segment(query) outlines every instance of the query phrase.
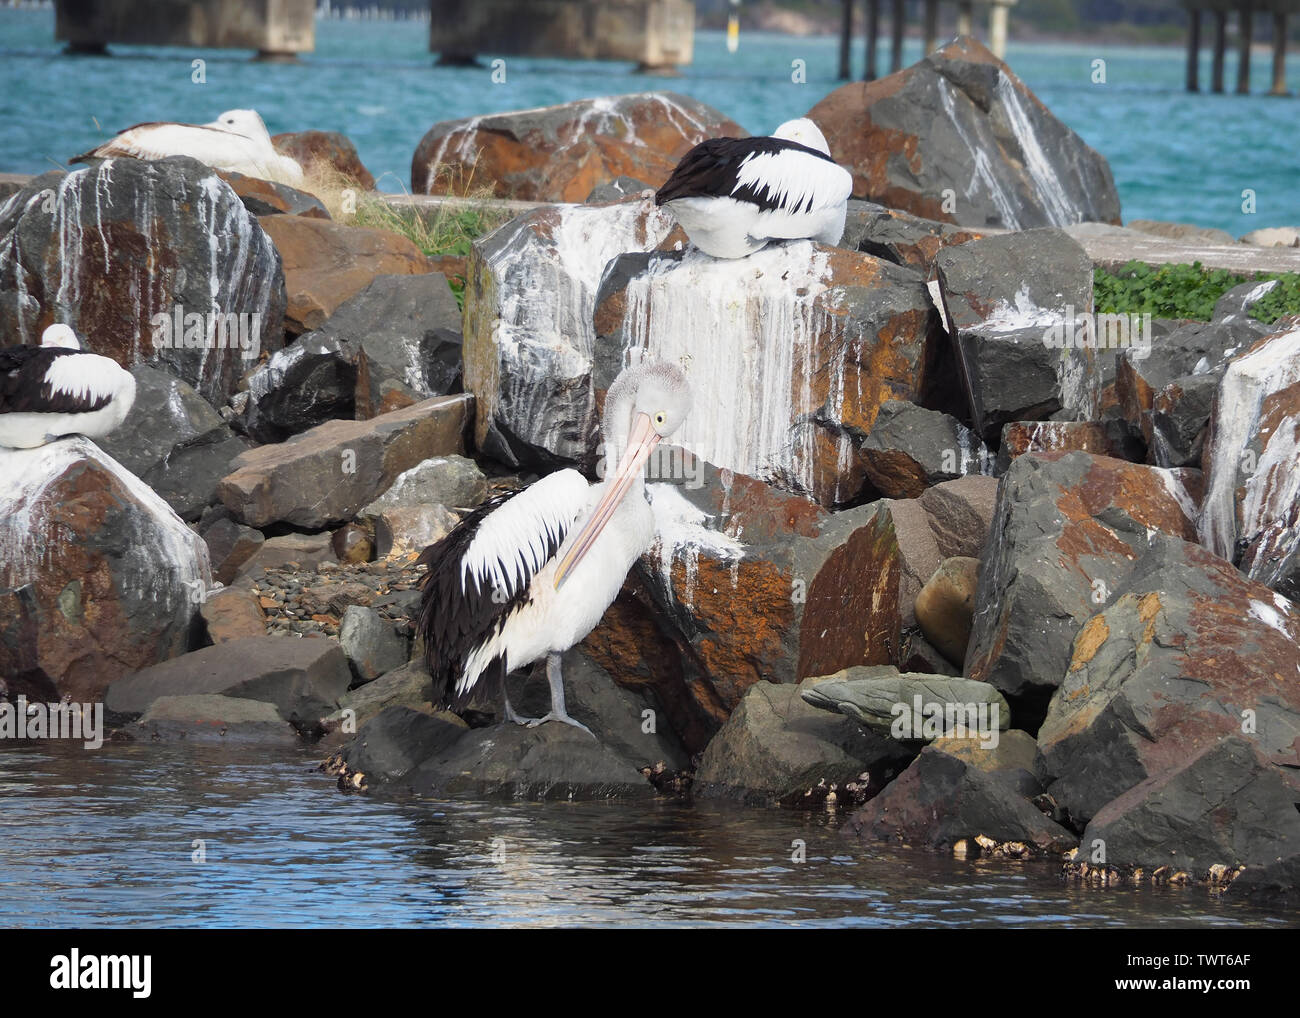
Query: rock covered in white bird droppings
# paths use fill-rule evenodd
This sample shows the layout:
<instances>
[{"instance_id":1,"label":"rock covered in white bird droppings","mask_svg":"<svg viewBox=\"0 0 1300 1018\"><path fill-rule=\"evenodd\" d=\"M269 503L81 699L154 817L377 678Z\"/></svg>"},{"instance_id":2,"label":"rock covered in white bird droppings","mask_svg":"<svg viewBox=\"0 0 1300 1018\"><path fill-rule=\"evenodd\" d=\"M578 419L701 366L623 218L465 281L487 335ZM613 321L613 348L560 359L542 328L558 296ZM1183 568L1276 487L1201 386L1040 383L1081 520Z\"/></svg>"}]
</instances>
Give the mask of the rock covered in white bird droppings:
<instances>
[{"instance_id":1,"label":"rock covered in white bird droppings","mask_svg":"<svg viewBox=\"0 0 1300 1018\"><path fill-rule=\"evenodd\" d=\"M156 493L87 439L73 436L33 450L0 450L0 662L0 676L47 675L57 691L79 701L96 699L111 680L188 650L194 616L212 584L207 547Z\"/></svg>"}]
</instances>

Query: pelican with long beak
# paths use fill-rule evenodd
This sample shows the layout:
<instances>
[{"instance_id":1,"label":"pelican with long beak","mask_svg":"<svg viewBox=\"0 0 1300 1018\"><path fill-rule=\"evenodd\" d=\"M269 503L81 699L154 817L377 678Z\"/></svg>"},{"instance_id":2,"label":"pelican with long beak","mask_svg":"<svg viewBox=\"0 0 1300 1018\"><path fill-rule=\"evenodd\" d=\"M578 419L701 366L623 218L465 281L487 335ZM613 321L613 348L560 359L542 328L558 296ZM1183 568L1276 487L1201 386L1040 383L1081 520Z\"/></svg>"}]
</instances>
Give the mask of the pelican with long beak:
<instances>
[{"instance_id":1,"label":"pelican with long beak","mask_svg":"<svg viewBox=\"0 0 1300 1018\"><path fill-rule=\"evenodd\" d=\"M462 711L484 680L501 686L506 720L531 726L554 720L591 732L567 713L561 671L561 654L587 636L614 601L631 566L654 542L654 518L644 492L644 465L658 444L678 429L691 408L691 391L683 371L671 364L645 363L624 370L608 391L603 418L604 462L618 465L594 486L575 469L559 470L523 490L493 498L469 514L449 535L425 550L418 561L428 566L418 627L442 706ZM552 709L540 719L516 716L505 693L505 675L545 657Z\"/></svg>"}]
</instances>

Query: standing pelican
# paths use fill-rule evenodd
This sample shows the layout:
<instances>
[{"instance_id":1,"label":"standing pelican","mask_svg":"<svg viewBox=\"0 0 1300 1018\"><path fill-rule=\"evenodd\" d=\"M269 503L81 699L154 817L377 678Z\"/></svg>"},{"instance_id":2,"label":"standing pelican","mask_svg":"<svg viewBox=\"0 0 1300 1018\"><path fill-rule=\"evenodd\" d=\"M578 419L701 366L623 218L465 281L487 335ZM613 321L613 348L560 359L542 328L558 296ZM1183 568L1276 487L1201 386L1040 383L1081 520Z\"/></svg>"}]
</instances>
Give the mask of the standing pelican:
<instances>
[{"instance_id":1,"label":"standing pelican","mask_svg":"<svg viewBox=\"0 0 1300 1018\"><path fill-rule=\"evenodd\" d=\"M653 543L655 521L644 495L643 466L656 445L680 426L691 406L690 388L682 371L673 365L647 363L624 370L608 391L603 420L605 464L617 463L615 470L594 486L572 468L553 473L524 490L493 498L470 514L445 538L425 550L419 561L428 565L418 626L436 686L441 682L442 705L462 710L481 681L501 682L506 719L530 727L553 719L592 733L566 713L560 655L590 633L618 594L629 568ZM505 675L546 656L552 708L542 719L517 717L505 696Z\"/></svg>"},{"instance_id":2,"label":"standing pelican","mask_svg":"<svg viewBox=\"0 0 1300 1018\"><path fill-rule=\"evenodd\" d=\"M84 162L93 158L125 157L146 160L155 160L177 155L190 156L214 169L292 184L301 184L304 172L296 160L277 152L263 120L256 110L227 110L213 122L197 125L168 122L151 122L138 124L126 129L94 149L73 158L71 162Z\"/></svg>"},{"instance_id":3,"label":"standing pelican","mask_svg":"<svg viewBox=\"0 0 1300 1018\"><path fill-rule=\"evenodd\" d=\"M825 136L810 119L801 118L783 123L771 137L713 138L698 144L685 155L655 197L656 205L669 207L696 247L717 258L736 259L752 254L774 240L812 239L835 245L843 235L849 197L852 192L852 175L831 158Z\"/></svg>"}]
</instances>

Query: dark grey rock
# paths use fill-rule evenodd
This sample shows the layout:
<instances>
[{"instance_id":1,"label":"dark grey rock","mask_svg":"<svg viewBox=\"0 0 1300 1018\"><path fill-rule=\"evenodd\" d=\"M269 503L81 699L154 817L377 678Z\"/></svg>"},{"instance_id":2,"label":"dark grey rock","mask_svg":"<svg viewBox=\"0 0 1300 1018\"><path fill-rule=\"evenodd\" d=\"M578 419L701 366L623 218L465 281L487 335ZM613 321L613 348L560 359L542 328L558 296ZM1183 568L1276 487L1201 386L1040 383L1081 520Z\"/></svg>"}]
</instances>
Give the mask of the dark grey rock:
<instances>
[{"instance_id":1,"label":"dark grey rock","mask_svg":"<svg viewBox=\"0 0 1300 1018\"><path fill-rule=\"evenodd\" d=\"M349 769L364 773L371 788L401 778L429 757L445 751L467 735L468 728L454 719L433 716L404 706L390 706L385 708L359 730L357 737L349 746L344 755Z\"/></svg>"},{"instance_id":2,"label":"dark grey rock","mask_svg":"<svg viewBox=\"0 0 1300 1018\"><path fill-rule=\"evenodd\" d=\"M247 378L249 395L241 424L248 434L261 443L278 442L332 419L350 419L354 416L356 380L355 353L335 338L312 331L274 355Z\"/></svg>"},{"instance_id":3,"label":"dark grey rock","mask_svg":"<svg viewBox=\"0 0 1300 1018\"><path fill-rule=\"evenodd\" d=\"M949 415L907 402L890 400L882 404L870 431L860 444L867 476L880 495L896 498L915 498L934 485L972 473L985 473L991 466L992 460L983 444L975 434Z\"/></svg>"},{"instance_id":4,"label":"dark grey rock","mask_svg":"<svg viewBox=\"0 0 1300 1018\"><path fill-rule=\"evenodd\" d=\"M646 190L655 190L652 186L630 176L622 175L610 181L603 182L594 187L585 200L585 204L599 204L619 201L627 197L637 195Z\"/></svg>"},{"instance_id":5,"label":"dark grey rock","mask_svg":"<svg viewBox=\"0 0 1300 1018\"><path fill-rule=\"evenodd\" d=\"M407 639L396 632L392 623L383 619L373 608L351 605L346 608L340 623L339 642L358 679L364 682L372 680L406 662L409 656L409 645Z\"/></svg>"},{"instance_id":6,"label":"dark grey rock","mask_svg":"<svg viewBox=\"0 0 1300 1018\"><path fill-rule=\"evenodd\" d=\"M265 538L260 531L240 524L227 517L216 519L207 529L200 531L208 547L214 579L223 584L230 585L241 568L263 545Z\"/></svg>"},{"instance_id":7,"label":"dark grey rock","mask_svg":"<svg viewBox=\"0 0 1300 1018\"><path fill-rule=\"evenodd\" d=\"M123 730L136 740L230 744L264 743L290 745L298 743L298 736L272 703L215 694L193 694L178 696L164 696L154 701L144 715Z\"/></svg>"}]
</instances>

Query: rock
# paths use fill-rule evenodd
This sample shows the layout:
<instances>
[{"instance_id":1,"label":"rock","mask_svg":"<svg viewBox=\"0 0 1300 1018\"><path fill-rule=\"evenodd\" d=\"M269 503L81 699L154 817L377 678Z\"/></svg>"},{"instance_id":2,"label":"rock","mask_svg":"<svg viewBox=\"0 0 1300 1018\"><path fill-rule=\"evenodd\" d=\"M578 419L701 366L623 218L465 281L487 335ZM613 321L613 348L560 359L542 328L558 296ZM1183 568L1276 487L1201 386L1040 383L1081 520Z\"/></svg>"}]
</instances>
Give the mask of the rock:
<instances>
[{"instance_id":1,"label":"rock","mask_svg":"<svg viewBox=\"0 0 1300 1018\"><path fill-rule=\"evenodd\" d=\"M265 614L252 590L241 588L226 588L215 592L203 602L200 613L206 626L208 636L213 644L220 644L235 640L265 636L267 632Z\"/></svg>"},{"instance_id":2,"label":"rock","mask_svg":"<svg viewBox=\"0 0 1300 1018\"><path fill-rule=\"evenodd\" d=\"M188 650L197 609L212 580L206 546L151 489L85 438L76 435L30 450L0 449L0 625L0 677L39 680L50 696L70 695L76 702L96 702L110 681Z\"/></svg>"},{"instance_id":3,"label":"rock","mask_svg":"<svg viewBox=\"0 0 1300 1018\"><path fill-rule=\"evenodd\" d=\"M294 216L273 215L260 218L259 223L272 240L283 262L288 305L285 320L285 331L295 335L319 328L342 303L362 290L378 276L387 274L414 275L433 271L428 259L409 239L386 230L346 226L334 222Z\"/></svg>"},{"instance_id":4,"label":"rock","mask_svg":"<svg viewBox=\"0 0 1300 1018\"><path fill-rule=\"evenodd\" d=\"M362 163L354 145L346 136L338 132L310 130L279 134L272 137L272 143L280 154L289 156L298 162L308 180L328 179L332 174L342 178L343 183L353 185L362 191L374 191L376 181Z\"/></svg>"},{"instance_id":5,"label":"rock","mask_svg":"<svg viewBox=\"0 0 1300 1018\"><path fill-rule=\"evenodd\" d=\"M338 561L347 564L354 564L369 561L374 549L374 544L369 533L364 528L354 524L348 524L335 531L331 537L330 544Z\"/></svg>"},{"instance_id":6,"label":"rock","mask_svg":"<svg viewBox=\"0 0 1300 1018\"><path fill-rule=\"evenodd\" d=\"M362 728L345 753L345 759L350 769L363 773L372 788L383 783L404 777L429 756L449 749L466 736L467 727L453 716L442 715L434 716L403 706L396 705L384 708Z\"/></svg>"},{"instance_id":7,"label":"rock","mask_svg":"<svg viewBox=\"0 0 1300 1018\"><path fill-rule=\"evenodd\" d=\"M1199 525L1201 542L1219 555L1237 563L1246 575L1300 601L1300 318L1278 321L1277 330L1228 363L1215 399L1204 452L1206 494Z\"/></svg>"},{"instance_id":8,"label":"rock","mask_svg":"<svg viewBox=\"0 0 1300 1018\"><path fill-rule=\"evenodd\" d=\"M980 558L994 514L999 485L997 480L991 477L973 475L936 485L926 490L918 500L935 542L938 555L943 558L960 557Z\"/></svg>"},{"instance_id":9,"label":"rock","mask_svg":"<svg viewBox=\"0 0 1300 1018\"><path fill-rule=\"evenodd\" d=\"M596 185L584 200L584 204L603 204L617 202L629 197L639 197L643 191L656 189L643 181L627 176L620 176L611 181Z\"/></svg>"},{"instance_id":10,"label":"rock","mask_svg":"<svg viewBox=\"0 0 1300 1018\"><path fill-rule=\"evenodd\" d=\"M373 680L405 663L409 656L409 642L396 632L391 622L386 621L375 611L366 607L351 605L346 608L340 623L339 644L346 655L357 678L363 682Z\"/></svg>"},{"instance_id":11,"label":"rock","mask_svg":"<svg viewBox=\"0 0 1300 1018\"><path fill-rule=\"evenodd\" d=\"M1157 535L1109 604L1078 629L1066 668L1037 737L1051 794L1078 826L1090 821L1105 806L1145 780L1182 766L1203 747L1250 728L1250 737L1259 753L1279 769L1297 767L1300 715L1300 613L1284 599L1196 545Z\"/></svg>"},{"instance_id":12,"label":"rock","mask_svg":"<svg viewBox=\"0 0 1300 1018\"><path fill-rule=\"evenodd\" d=\"M1295 809L1296 785L1286 783L1275 768L1258 759L1256 748L1249 739L1233 735L1205 745L1156 774L1104 805L1091 819L1081 841L1084 845L1104 844L1108 864L1172 867L1202 873L1214 865L1267 865L1284 858L1300 856L1300 813Z\"/></svg>"},{"instance_id":13,"label":"rock","mask_svg":"<svg viewBox=\"0 0 1300 1018\"><path fill-rule=\"evenodd\" d=\"M184 520L193 521L214 501L217 481L228 472L229 462L249 447L246 442L236 436L211 405L190 386L163 368L138 363L131 371L136 380L136 408L116 430L98 441L101 448L150 485Z\"/></svg>"},{"instance_id":14,"label":"rock","mask_svg":"<svg viewBox=\"0 0 1300 1018\"><path fill-rule=\"evenodd\" d=\"M970 636L978 581L979 559L965 557L953 557L945 560L922 588L916 599L915 610L917 622L928 641L934 645L947 660L960 668L965 659Z\"/></svg>"},{"instance_id":15,"label":"rock","mask_svg":"<svg viewBox=\"0 0 1300 1018\"><path fill-rule=\"evenodd\" d=\"M432 457L403 472L381 496L360 511L359 518L378 515L386 509L401 507L413 507L432 503L468 511L476 507L488 497L487 481L482 471L473 460L457 455Z\"/></svg>"},{"instance_id":16,"label":"rock","mask_svg":"<svg viewBox=\"0 0 1300 1018\"><path fill-rule=\"evenodd\" d=\"M1006 65L973 38L963 36L908 68L873 82L857 82L841 86L812 108L808 116L820 125L829 141L833 158L854 173L853 195L919 216L975 228L1000 227L1016 230L1093 220L1119 224L1121 206L1106 160L1051 114Z\"/></svg>"},{"instance_id":17,"label":"rock","mask_svg":"<svg viewBox=\"0 0 1300 1018\"><path fill-rule=\"evenodd\" d=\"M1211 319L1216 322L1235 317L1247 317L1250 310L1257 302L1275 289L1279 281L1275 279L1262 281L1248 281L1226 291L1216 302ZM1262 323L1256 323L1265 328Z\"/></svg>"},{"instance_id":18,"label":"rock","mask_svg":"<svg viewBox=\"0 0 1300 1018\"><path fill-rule=\"evenodd\" d=\"M0 224L0 333L15 342L37 343L44 328L56 319L73 327L88 351L108 356L129 368L145 362L165 367L215 404L224 402L253 358L280 348L285 305L284 275L274 245L233 191L213 171L192 159L178 157L155 162L115 158L64 175L42 174L5 205Z\"/></svg>"},{"instance_id":19,"label":"rock","mask_svg":"<svg viewBox=\"0 0 1300 1018\"><path fill-rule=\"evenodd\" d=\"M840 713L855 720L861 726L882 736L905 742L927 742L946 734L951 735L953 725L963 726L962 731L974 732L978 728L982 738L997 739L993 733L1009 727L1010 710L1002 696L989 684L968 679L900 672L893 666L853 667L820 678L819 682L804 689L801 695L805 702L822 710Z\"/></svg>"},{"instance_id":20,"label":"rock","mask_svg":"<svg viewBox=\"0 0 1300 1018\"><path fill-rule=\"evenodd\" d=\"M1235 239L1226 231L1198 226L1191 224L1139 219L1129 221L1126 225L1129 229L1199 246L1228 245L1236 243Z\"/></svg>"},{"instance_id":21,"label":"rock","mask_svg":"<svg viewBox=\"0 0 1300 1018\"><path fill-rule=\"evenodd\" d=\"M262 701L274 705L284 717L301 730L316 725L322 717L332 712L351 680L346 658L337 644L322 638L262 636L223 643L174 658L110 683L103 701L108 714L127 715L143 714L161 696L187 696L191 694L215 694Z\"/></svg>"},{"instance_id":22,"label":"rock","mask_svg":"<svg viewBox=\"0 0 1300 1018\"><path fill-rule=\"evenodd\" d=\"M1203 461L1205 439L1214 399L1222 373L1185 376L1174 380L1153 394L1150 413L1141 415L1139 428L1150 433L1149 459L1161 467L1200 466Z\"/></svg>"},{"instance_id":23,"label":"rock","mask_svg":"<svg viewBox=\"0 0 1300 1018\"><path fill-rule=\"evenodd\" d=\"M324 205L316 196L282 183L244 175L237 172L217 170L217 175L227 182L239 197L247 210L254 216L281 214L300 215L311 218L328 219L332 218Z\"/></svg>"},{"instance_id":24,"label":"rock","mask_svg":"<svg viewBox=\"0 0 1300 1018\"><path fill-rule=\"evenodd\" d=\"M1134 443L1113 421L1019 421L1004 424L997 463L999 472L1004 474L1013 459L1028 453L1080 451L1114 458L1140 460L1144 459L1142 443Z\"/></svg>"},{"instance_id":25,"label":"rock","mask_svg":"<svg viewBox=\"0 0 1300 1018\"><path fill-rule=\"evenodd\" d=\"M265 539L260 531L242 525L229 518L217 519L209 528L200 531L207 546L215 581L228 586L239 573L242 566L262 548Z\"/></svg>"},{"instance_id":26,"label":"rock","mask_svg":"<svg viewBox=\"0 0 1300 1018\"><path fill-rule=\"evenodd\" d=\"M418 554L450 533L459 522L460 516L441 505L399 506L383 509L374 519L376 557L381 560Z\"/></svg>"},{"instance_id":27,"label":"rock","mask_svg":"<svg viewBox=\"0 0 1300 1018\"><path fill-rule=\"evenodd\" d=\"M607 206L544 207L525 214L474 243L465 291L464 338L464 386L476 396L475 448L508 466L547 466L577 461L587 453L594 398L590 376L595 337L592 320L596 294L608 262L624 252L654 249L673 229L672 217L647 200Z\"/></svg>"},{"instance_id":28,"label":"rock","mask_svg":"<svg viewBox=\"0 0 1300 1018\"><path fill-rule=\"evenodd\" d=\"M397 706L413 709L430 715L434 713L432 703L433 693L431 676L421 661L410 661L378 678L344 694L338 699L341 711L351 710L356 726L361 727L387 708ZM455 715L441 714L449 722ZM335 718L342 721L342 714Z\"/></svg>"},{"instance_id":29,"label":"rock","mask_svg":"<svg viewBox=\"0 0 1300 1018\"><path fill-rule=\"evenodd\" d=\"M354 353L332 337L313 332L302 336L275 354L248 376L248 395L240 421L243 430L259 443L276 443L330 420L354 418L357 371Z\"/></svg>"},{"instance_id":30,"label":"rock","mask_svg":"<svg viewBox=\"0 0 1300 1018\"><path fill-rule=\"evenodd\" d=\"M626 176L650 182L656 187L665 182L680 158L700 141L717 136L745 137L746 132L722 114L689 97L672 93L648 93L581 100L543 108L436 123L423 137L412 160L411 184L414 194L463 193L490 186L495 196L537 202L582 202L596 186Z\"/></svg>"},{"instance_id":31,"label":"rock","mask_svg":"<svg viewBox=\"0 0 1300 1018\"><path fill-rule=\"evenodd\" d=\"M1011 729L999 733L996 746L986 747L977 739L952 736L939 738L930 744L933 751L954 757L983 772L1008 778L1023 796L1032 797L1042 791L1037 775L1037 745L1033 736L1021 730Z\"/></svg>"},{"instance_id":32,"label":"rock","mask_svg":"<svg viewBox=\"0 0 1300 1018\"><path fill-rule=\"evenodd\" d=\"M1300 246L1300 229L1293 227L1276 227L1272 228L1264 228L1248 232L1240 238L1240 243L1260 247L1295 247Z\"/></svg>"},{"instance_id":33,"label":"rock","mask_svg":"<svg viewBox=\"0 0 1300 1018\"><path fill-rule=\"evenodd\" d=\"M127 726L125 731L137 740L238 743L257 742L295 744L299 741L293 729L282 717L274 704L258 700L210 694L160 696L137 721Z\"/></svg>"},{"instance_id":34,"label":"rock","mask_svg":"<svg viewBox=\"0 0 1300 1018\"><path fill-rule=\"evenodd\" d=\"M864 730L847 718L834 717L807 705L798 697L802 686L758 682L752 686L704 751L696 776L695 791L702 798L732 798L754 805L777 803L801 806L809 790L818 786L843 788L848 784L862 781L870 787L883 784L906 764L912 754L894 741Z\"/></svg>"},{"instance_id":35,"label":"rock","mask_svg":"<svg viewBox=\"0 0 1300 1018\"><path fill-rule=\"evenodd\" d=\"M955 341L961 374L976 432L991 443L1006 422L1042 419L1064 409L1086 419L1096 419L1102 386L1099 354L1081 328L1092 308L1093 266L1085 251L1061 230L1037 230L990 237L943 249L934 258L946 321Z\"/></svg>"},{"instance_id":36,"label":"rock","mask_svg":"<svg viewBox=\"0 0 1300 1018\"><path fill-rule=\"evenodd\" d=\"M465 395L437 398L366 421L330 421L278 444L254 449L235 459L233 472L219 482L218 496L238 521L261 528L275 521L305 528L319 528L351 520L358 510L384 492L403 471L432 456L461 452L472 401Z\"/></svg>"},{"instance_id":37,"label":"rock","mask_svg":"<svg viewBox=\"0 0 1300 1018\"><path fill-rule=\"evenodd\" d=\"M892 400L881 404L874 423L860 446L866 474L874 488L884 496L895 498L916 498L932 485L973 472L984 472L992 461L983 445L972 432L947 414L922 408L906 402Z\"/></svg>"},{"instance_id":38,"label":"rock","mask_svg":"<svg viewBox=\"0 0 1300 1018\"><path fill-rule=\"evenodd\" d=\"M594 386L598 400L635 349L653 358L686 365L694 393L693 410L673 439L680 445L721 468L767 479L789 490L809 494L825 506L853 505L869 495L867 460L859 441L873 430L882 405L893 400L926 404L941 339L938 319L920 274L862 253L800 241L768 248L742 260L717 260L698 251L619 258L606 273L595 306ZM575 401L546 415L566 419ZM952 476L959 473L960 450L953 448ZM591 436L594 421L588 420L578 433ZM883 469L889 457L875 455ZM942 460L939 450L925 454Z\"/></svg>"},{"instance_id":39,"label":"rock","mask_svg":"<svg viewBox=\"0 0 1300 1018\"><path fill-rule=\"evenodd\" d=\"M334 562L336 558L329 533L314 534L286 534L266 539L258 550L237 571L236 576L248 575L258 570L280 569L294 562L300 568L311 568L322 562Z\"/></svg>"},{"instance_id":40,"label":"rock","mask_svg":"<svg viewBox=\"0 0 1300 1018\"><path fill-rule=\"evenodd\" d=\"M1001 483L995 514L981 568L972 636L964 671L970 678L989 682L1009 698L1020 726L1035 730L1050 697L1066 673L1074 637L1089 618L1112 600L1155 533L1193 540L1199 477L1192 471L1168 471L1079 452L1031 454L1015 459Z\"/></svg>"},{"instance_id":41,"label":"rock","mask_svg":"<svg viewBox=\"0 0 1300 1018\"><path fill-rule=\"evenodd\" d=\"M961 674L960 666L954 666L916 630L911 630L904 633L903 648L900 658L900 671L957 677Z\"/></svg>"},{"instance_id":42,"label":"rock","mask_svg":"<svg viewBox=\"0 0 1300 1018\"><path fill-rule=\"evenodd\" d=\"M840 246L858 250L895 263L920 270L928 276L938 251L948 246L979 239L984 235L976 231L914 216L902 211L869 202L849 200L846 227Z\"/></svg>"},{"instance_id":43,"label":"rock","mask_svg":"<svg viewBox=\"0 0 1300 1018\"><path fill-rule=\"evenodd\" d=\"M1011 776L986 771L966 760L932 745L924 748L912 765L853 817L850 825L861 841L888 840L923 845L932 849L949 848L961 840L985 837L1000 842L1021 843L1041 852L1061 854L1078 844L1074 835L1045 816L1019 792Z\"/></svg>"}]
</instances>

